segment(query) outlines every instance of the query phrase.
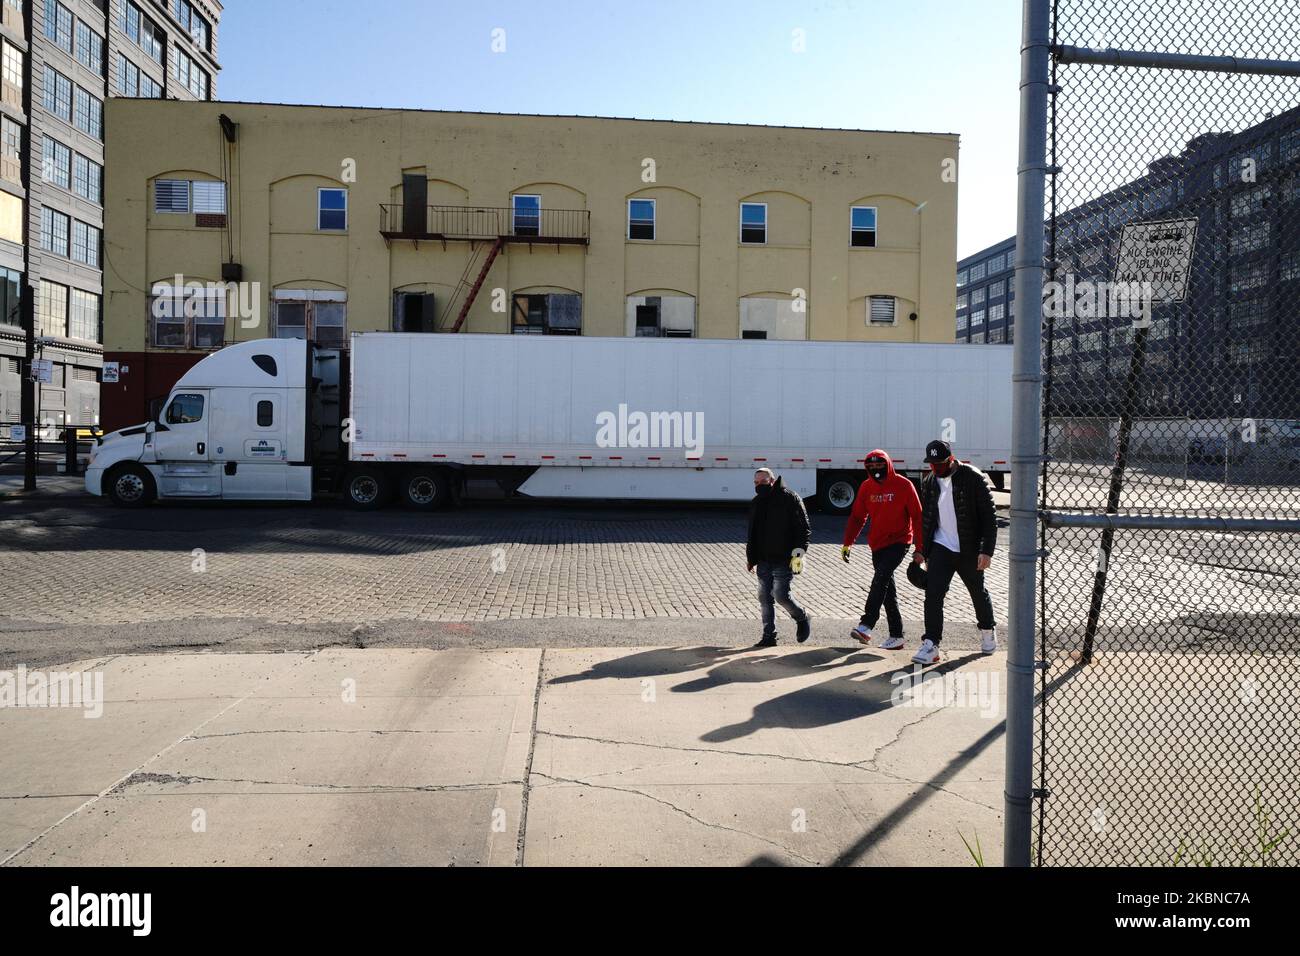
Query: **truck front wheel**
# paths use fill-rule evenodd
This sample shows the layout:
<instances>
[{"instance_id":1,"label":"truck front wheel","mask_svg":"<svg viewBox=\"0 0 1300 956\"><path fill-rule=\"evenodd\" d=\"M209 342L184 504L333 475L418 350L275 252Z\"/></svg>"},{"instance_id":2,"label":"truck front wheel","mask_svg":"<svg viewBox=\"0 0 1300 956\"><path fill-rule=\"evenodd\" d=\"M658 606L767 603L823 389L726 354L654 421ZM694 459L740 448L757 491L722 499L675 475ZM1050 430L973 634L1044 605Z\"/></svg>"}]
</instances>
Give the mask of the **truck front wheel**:
<instances>
[{"instance_id":1,"label":"truck front wheel","mask_svg":"<svg viewBox=\"0 0 1300 956\"><path fill-rule=\"evenodd\" d=\"M391 484L388 476L383 470L376 468L361 468L350 472L345 483L344 492L349 505L358 510L375 510L385 505L391 496Z\"/></svg>"},{"instance_id":2,"label":"truck front wheel","mask_svg":"<svg viewBox=\"0 0 1300 956\"><path fill-rule=\"evenodd\" d=\"M141 507L150 503L156 496L156 486L153 478L148 470L137 464L125 464L112 469L103 478L103 489L114 505L121 507Z\"/></svg>"},{"instance_id":3,"label":"truck front wheel","mask_svg":"<svg viewBox=\"0 0 1300 956\"><path fill-rule=\"evenodd\" d=\"M446 506L451 500L451 487L450 476L441 468L418 468L407 471L402 477L401 492L402 503L409 509L429 511L436 510Z\"/></svg>"}]
</instances>

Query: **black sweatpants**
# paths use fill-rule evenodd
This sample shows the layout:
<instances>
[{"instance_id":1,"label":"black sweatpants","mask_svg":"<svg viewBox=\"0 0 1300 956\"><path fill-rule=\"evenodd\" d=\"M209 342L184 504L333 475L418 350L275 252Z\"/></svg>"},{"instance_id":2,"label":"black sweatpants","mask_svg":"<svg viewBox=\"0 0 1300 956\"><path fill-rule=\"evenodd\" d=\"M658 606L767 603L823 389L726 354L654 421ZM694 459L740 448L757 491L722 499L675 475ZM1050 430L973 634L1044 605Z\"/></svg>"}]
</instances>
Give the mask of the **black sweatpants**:
<instances>
[{"instance_id":1,"label":"black sweatpants","mask_svg":"<svg viewBox=\"0 0 1300 956\"><path fill-rule=\"evenodd\" d=\"M972 599L979 627L984 630L992 629L995 625L993 606L984 581L984 572L977 570L976 563L978 556L975 552L958 554L937 543L932 544L927 560L927 583L925 601L925 636L938 646L941 642L944 624L944 601L954 574L960 577Z\"/></svg>"}]
</instances>

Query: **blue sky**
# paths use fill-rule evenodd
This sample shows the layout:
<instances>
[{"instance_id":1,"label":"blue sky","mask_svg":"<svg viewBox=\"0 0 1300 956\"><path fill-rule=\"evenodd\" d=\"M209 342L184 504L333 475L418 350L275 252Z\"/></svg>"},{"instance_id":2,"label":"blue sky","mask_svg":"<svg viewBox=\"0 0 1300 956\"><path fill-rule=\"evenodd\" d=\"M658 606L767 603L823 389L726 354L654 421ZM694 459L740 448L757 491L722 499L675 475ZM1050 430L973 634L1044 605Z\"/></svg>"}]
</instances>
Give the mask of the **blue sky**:
<instances>
[{"instance_id":1,"label":"blue sky","mask_svg":"<svg viewBox=\"0 0 1300 956\"><path fill-rule=\"evenodd\" d=\"M531 0L525 3L502 0L226 0L219 36L219 99L499 112L601 115L662 119L960 133L959 255L964 256L1014 233L1020 0ZM505 53L491 51L495 29L504 30ZM793 51L794 30L803 30L804 52Z\"/></svg>"}]
</instances>

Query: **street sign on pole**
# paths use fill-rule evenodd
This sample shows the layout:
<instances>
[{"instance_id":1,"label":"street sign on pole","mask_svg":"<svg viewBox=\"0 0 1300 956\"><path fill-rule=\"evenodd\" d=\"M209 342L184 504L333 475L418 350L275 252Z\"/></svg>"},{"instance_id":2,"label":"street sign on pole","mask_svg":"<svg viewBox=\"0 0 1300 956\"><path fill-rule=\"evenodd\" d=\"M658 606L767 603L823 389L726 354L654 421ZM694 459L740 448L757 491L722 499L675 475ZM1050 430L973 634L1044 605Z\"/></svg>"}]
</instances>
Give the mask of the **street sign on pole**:
<instances>
[{"instance_id":1,"label":"street sign on pole","mask_svg":"<svg viewBox=\"0 0 1300 956\"><path fill-rule=\"evenodd\" d=\"M53 380L52 367L52 360L44 359L35 359L32 363L32 375L34 380L40 383L47 384L51 384Z\"/></svg>"}]
</instances>

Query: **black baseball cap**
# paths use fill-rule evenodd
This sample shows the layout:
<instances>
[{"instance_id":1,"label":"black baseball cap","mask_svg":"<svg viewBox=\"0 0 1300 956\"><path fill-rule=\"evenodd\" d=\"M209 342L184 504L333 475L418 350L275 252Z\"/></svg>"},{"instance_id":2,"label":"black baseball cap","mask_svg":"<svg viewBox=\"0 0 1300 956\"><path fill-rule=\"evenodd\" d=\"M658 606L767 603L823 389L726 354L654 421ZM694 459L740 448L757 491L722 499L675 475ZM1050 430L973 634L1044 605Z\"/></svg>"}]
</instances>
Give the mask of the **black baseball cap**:
<instances>
[{"instance_id":1,"label":"black baseball cap","mask_svg":"<svg viewBox=\"0 0 1300 956\"><path fill-rule=\"evenodd\" d=\"M938 463L948 460L952 455L951 446L946 442L942 440L933 440L926 447L924 460L928 463Z\"/></svg>"}]
</instances>

